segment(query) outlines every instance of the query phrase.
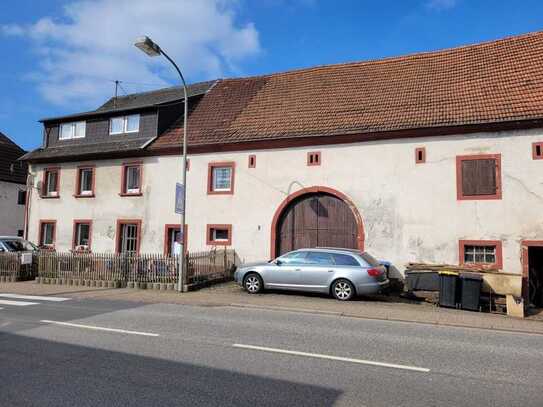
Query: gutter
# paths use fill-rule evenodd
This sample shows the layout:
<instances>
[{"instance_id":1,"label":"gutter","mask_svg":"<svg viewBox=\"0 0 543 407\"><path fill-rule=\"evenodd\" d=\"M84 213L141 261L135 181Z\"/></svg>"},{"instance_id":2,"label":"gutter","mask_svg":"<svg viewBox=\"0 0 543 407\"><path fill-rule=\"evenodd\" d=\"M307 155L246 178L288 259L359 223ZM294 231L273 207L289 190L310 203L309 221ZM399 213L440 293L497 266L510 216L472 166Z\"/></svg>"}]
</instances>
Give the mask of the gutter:
<instances>
[{"instance_id":1,"label":"gutter","mask_svg":"<svg viewBox=\"0 0 543 407\"><path fill-rule=\"evenodd\" d=\"M139 148L143 150L145 149L153 142L158 138L158 136L154 136L154 137L145 142L145 143Z\"/></svg>"}]
</instances>

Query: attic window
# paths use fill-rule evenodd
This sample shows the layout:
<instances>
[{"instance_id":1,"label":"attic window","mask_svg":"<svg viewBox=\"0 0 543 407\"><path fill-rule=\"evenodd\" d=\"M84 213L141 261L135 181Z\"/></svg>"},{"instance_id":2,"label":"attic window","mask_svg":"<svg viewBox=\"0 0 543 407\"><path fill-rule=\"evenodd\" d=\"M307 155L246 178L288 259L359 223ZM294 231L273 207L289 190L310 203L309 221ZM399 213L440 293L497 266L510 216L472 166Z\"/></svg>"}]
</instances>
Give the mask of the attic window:
<instances>
[{"instance_id":1,"label":"attic window","mask_svg":"<svg viewBox=\"0 0 543 407\"><path fill-rule=\"evenodd\" d=\"M140 131L139 130L140 116L139 114L134 114L136 115L131 115L112 118L110 120L110 135L128 133L132 133Z\"/></svg>"},{"instance_id":2,"label":"attic window","mask_svg":"<svg viewBox=\"0 0 543 407\"><path fill-rule=\"evenodd\" d=\"M426 152L424 147L420 147L422 148L416 148L415 151L415 162L418 164L427 162L426 161Z\"/></svg>"},{"instance_id":3,"label":"attic window","mask_svg":"<svg viewBox=\"0 0 543 407\"><path fill-rule=\"evenodd\" d=\"M251 168L256 168L256 155L249 155L248 162L248 167Z\"/></svg>"},{"instance_id":4,"label":"attic window","mask_svg":"<svg viewBox=\"0 0 543 407\"><path fill-rule=\"evenodd\" d=\"M59 140L65 140L81 138L85 138L86 128L86 122L84 121L77 122L63 123L60 126Z\"/></svg>"},{"instance_id":5,"label":"attic window","mask_svg":"<svg viewBox=\"0 0 543 407\"><path fill-rule=\"evenodd\" d=\"M309 152L307 155L307 165L310 166L320 166L321 164L321 153L319 152Z\"/></svg>"},{"instance_id":6,"label":"attic window","mask_svg":"<svg viewBox=\"0 0 543 407\"><path fill-rule=\"evenodd\" d=\"M536 160L543 159L543 142L534 142L532 145L532 155L534 160Z\"/></svg>"}]
</instances>

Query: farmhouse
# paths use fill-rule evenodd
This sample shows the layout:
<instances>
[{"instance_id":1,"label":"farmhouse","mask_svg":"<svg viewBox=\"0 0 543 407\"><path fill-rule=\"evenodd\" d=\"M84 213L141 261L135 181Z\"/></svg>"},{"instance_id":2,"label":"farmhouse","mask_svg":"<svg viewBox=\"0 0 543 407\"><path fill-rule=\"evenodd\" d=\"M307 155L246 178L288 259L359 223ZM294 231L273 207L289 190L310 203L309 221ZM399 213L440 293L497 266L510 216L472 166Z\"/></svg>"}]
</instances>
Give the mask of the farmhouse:
<instances>
[{"instance_id":1,"label":"farmhouse","mask_svg":"<svg viewBox=\"0 0 543 407\"><path fill-rule=\"evenodd\" d=\"M542 273L540 249L543 244L543 185L540 174L543 170L543 32L539 32L476 45L386 59L325 66L247 78L225 79L191 85L189 100L189 168L187 184L187 229L184 235L190 251L230 245L244 261L268 259L298 247L333 246L359 248L392 262L400 272L406 262L421 261L460 264L480 263L512 273L524 273L526 287ZM23 158L29 163L33 186L29 199L28 239L60 251L83 248L98 252L170 252L179 227L174 208L175 185L180 179L183 98L181 89L176 87L110 99L95 111L44 120L44 145Z\"/></svg>"}]
</instances>

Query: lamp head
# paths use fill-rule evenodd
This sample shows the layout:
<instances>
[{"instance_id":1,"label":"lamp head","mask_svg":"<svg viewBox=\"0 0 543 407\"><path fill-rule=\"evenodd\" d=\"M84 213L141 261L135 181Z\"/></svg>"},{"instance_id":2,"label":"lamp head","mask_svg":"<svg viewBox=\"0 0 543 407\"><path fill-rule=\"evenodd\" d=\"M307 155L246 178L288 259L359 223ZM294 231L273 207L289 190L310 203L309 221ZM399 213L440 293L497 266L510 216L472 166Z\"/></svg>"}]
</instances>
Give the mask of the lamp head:
<instances>
[{"instance_id":1,"label":"lamp head","mask_svg":"<svg viewBox=\"0 0 543 407\"><path fill-rule=\"evenodd\" d=\"M146 36L142 36L144 37L139 37L134 44L134 45L150 57L159 56L161 52L161 48L148 37Z\"/></svg>"}]
</instances>

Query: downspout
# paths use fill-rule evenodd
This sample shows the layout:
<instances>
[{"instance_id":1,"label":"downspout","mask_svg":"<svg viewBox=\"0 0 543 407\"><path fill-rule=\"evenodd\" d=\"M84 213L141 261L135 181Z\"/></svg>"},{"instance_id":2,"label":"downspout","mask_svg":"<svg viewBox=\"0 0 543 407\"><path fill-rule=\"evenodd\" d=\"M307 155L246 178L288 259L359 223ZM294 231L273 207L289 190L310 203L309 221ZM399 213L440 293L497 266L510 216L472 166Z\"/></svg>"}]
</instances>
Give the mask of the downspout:
<instances>
[{"instance_id":1,"label":"downspout","mask_svg":"<svg viewBox=\"0 0 543 407\"><path fill-rule=\"evenodd\" d=\"M33 186L33 182L30 182L32 176L31 171L31 164L28 165L26 184L26 194L25 205L24 228L24 239L28 241L29 218L30 204L30 200L32 192Z\"/></svg>"}]
</instances>

